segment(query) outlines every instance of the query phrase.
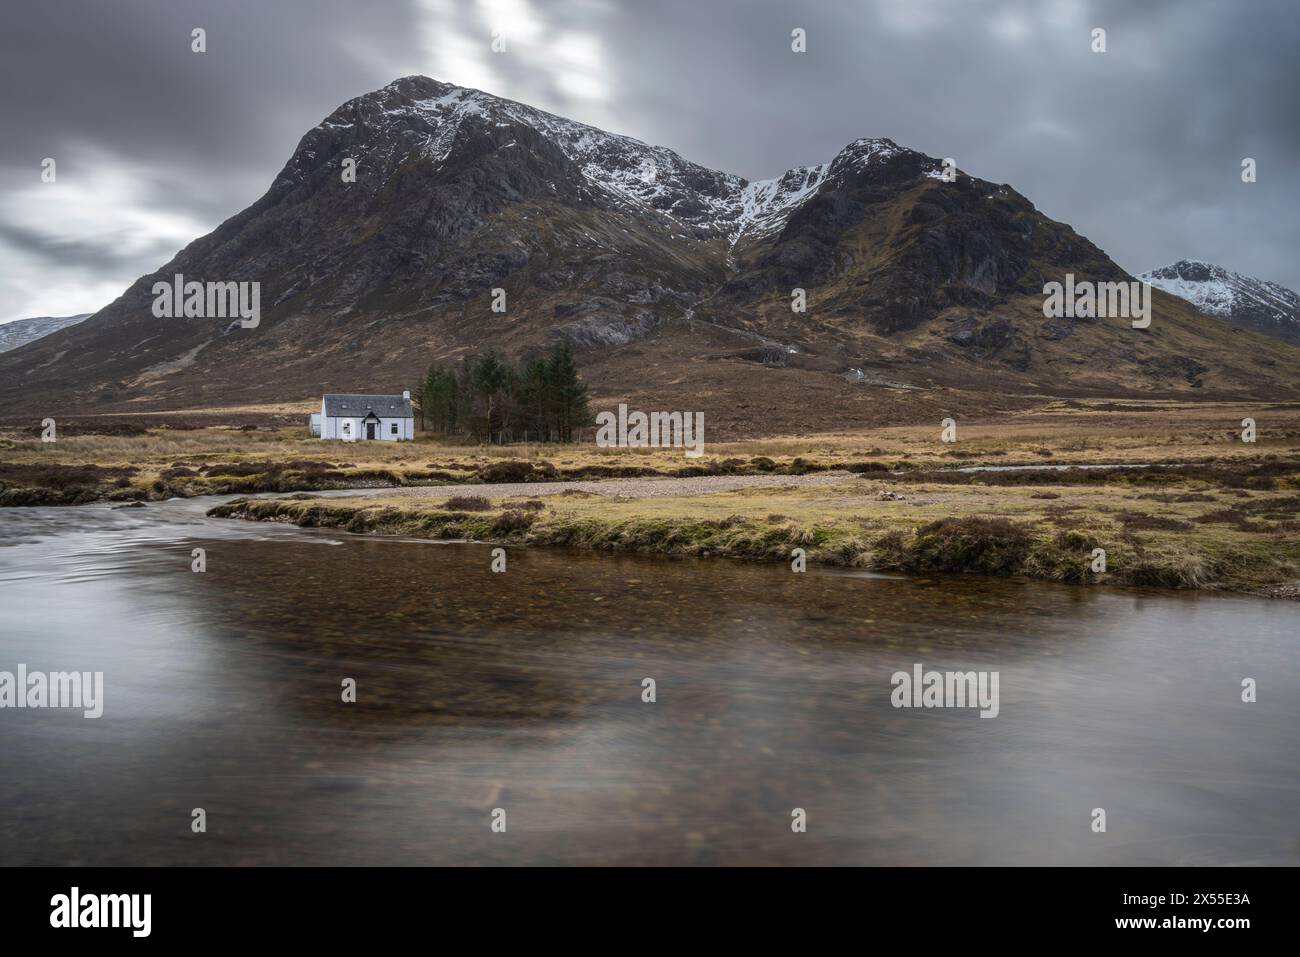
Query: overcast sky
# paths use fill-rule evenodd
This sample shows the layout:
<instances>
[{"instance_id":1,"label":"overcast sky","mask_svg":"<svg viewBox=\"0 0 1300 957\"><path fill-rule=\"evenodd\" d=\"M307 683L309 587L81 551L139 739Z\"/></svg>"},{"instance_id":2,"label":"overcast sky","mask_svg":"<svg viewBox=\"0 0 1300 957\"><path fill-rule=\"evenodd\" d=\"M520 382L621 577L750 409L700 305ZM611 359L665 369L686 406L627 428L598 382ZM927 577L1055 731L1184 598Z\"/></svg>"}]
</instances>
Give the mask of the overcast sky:
<instances>
[{"instance_id":1,"label":"overcast sky","mask_svg":"<svg viewBox=\"0 0 1300 957\"><path fill-rule=\"evenodd\" d=\"M1049 216L1068 222L1134 273L1182 258L1201 258L1300 290L1300 130L1295 97L1300 87L1300 21L1295 0L825 0L178 0L17 0L6 4L0 41L0 320L95 311L191 241L260 197L306 131L346 100L414 72L505 96L675 150L689 160L756 179L828 159L855 137L884 136L937 157L953 156L964 171L1015 187ZM1241 183L1242 158L1257 159L1258 182ZM1106 29L1107 53L1091 53L1091 30ZM195 26L207 30L207 53L190 51ZM790 51L792 29L807 31L807 53ZM45 157L56 161L56 182L41 182ZM505 53L490 50L493 30L505 37Z\"/></svg>"}]
</instances>

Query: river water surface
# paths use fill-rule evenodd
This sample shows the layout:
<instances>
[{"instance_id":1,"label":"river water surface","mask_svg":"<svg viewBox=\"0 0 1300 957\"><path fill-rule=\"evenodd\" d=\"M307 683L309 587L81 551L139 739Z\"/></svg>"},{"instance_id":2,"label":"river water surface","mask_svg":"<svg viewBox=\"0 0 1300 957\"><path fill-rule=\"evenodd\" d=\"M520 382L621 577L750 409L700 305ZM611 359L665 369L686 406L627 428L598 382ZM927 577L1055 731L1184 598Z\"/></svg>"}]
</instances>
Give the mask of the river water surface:
<instances>
[{"instance_id":1,"label":"river water surface","mask_svg":"<svg viewBox=\"0 0 1300 957\"><path fill-rule=\"evenodd\" d=\"M97 721L70 710L0 709L0 864L677 864L1300 864L1300 604L1246 598L976 579L903 579L837 571L510 548L506 573L493 574L489 547L355 537L331 531L208 519L206 498L117 511L104 506L0 511L0 671L103 671L105 712ZM999 672L999 716L982 720L975 709L893 709L890 676L919 662L928 669ZM1242 678L1258 680L1258 702L1241 702ZM193 547L206 549L207 572L190 571ZM341 701L342 679L356 679L357 703ZM207 833L191 832L192 809L206 810ZM792 808L805 809L807 833L791 831ZM1092 832L1093 808L1106 809L1106 833ZM657 701L642 702L643 678L655 678ZM493 808L505 810L506 833L490 830Z\"/></svg>"}]
</instances>

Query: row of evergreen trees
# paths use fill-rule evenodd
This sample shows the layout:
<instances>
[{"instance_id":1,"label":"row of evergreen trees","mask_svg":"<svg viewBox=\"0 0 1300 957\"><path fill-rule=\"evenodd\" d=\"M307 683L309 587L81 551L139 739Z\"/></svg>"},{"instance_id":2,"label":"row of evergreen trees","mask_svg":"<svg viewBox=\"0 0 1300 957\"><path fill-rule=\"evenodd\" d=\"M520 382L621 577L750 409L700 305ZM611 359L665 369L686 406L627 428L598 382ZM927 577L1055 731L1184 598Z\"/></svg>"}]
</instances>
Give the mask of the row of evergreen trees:
<instances>
[{"instance_id":1,"label":"row of evergreen trees","mask_svg":"<svg viewBox=\"0 0 1300 957\"><path fill-rule=\"evenodd\" d=\"M580 429L592 423L587 386L580 379L570 346L561 341L544 354L528 358L518 368L493 349L455 364L431 366L419 390L419 408L425 430L450 436L462 436L484 442L537 441L574 442Z\"/></svg>"}]
</instances>

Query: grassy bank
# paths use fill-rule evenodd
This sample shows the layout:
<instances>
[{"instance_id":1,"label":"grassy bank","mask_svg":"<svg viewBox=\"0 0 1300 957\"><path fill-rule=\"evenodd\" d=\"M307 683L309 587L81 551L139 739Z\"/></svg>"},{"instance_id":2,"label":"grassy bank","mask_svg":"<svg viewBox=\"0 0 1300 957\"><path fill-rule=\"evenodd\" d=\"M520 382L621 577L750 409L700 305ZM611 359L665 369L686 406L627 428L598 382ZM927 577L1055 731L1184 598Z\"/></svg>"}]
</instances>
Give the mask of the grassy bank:
<instances>
[{"instance_id":1,"label":"grassy bank","mask_svg":"<svg viewBox=\"0 0 1300 957\"><path fill-rule=\"evenodd\" d=\"M1098 474L1091 482L996 484L900 481L895 477L847 477L839 484L755 488L672 497L628 498L571 491L489 500L434 494L322 500L308 496L274 500L240 499L210 510L213 516L283 522L363 533L662 554L789 562L800 547L810 563L921 573L969 573L1117 584L1285 593L1300 575L1300 466L1262 477L1245 476L1259 487L1245 488L1240 471L1226 470L1220 482L1209 471L1192 476L1171 472L1155 483L1149 476ZM1105 572L1094 572L1095 548L1105 551Z\"/></svg>"}]
</instances>

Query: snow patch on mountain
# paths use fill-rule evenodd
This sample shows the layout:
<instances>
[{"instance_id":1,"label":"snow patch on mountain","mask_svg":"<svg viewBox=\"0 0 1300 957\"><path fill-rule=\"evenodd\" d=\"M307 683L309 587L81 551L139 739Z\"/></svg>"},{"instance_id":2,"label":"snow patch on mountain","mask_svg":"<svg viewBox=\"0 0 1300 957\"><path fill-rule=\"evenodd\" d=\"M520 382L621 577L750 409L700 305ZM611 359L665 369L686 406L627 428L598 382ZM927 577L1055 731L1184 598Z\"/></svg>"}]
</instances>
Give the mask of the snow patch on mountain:
<instances>
[{"instance_id":1,"label":"snow patch on mountain","mask_svg":"<svg viewBox=\"0 0 1300 957\"><path fill-rule=\"evenodd\" d=\"M746 234L765 235L781 227L791 211L799 206L816 191L825 180L830 167L829 163L816 166L795 168L776 178L750 182L743 187L740 194L740 209L728 238L732 247Z\"/></svg>"},{"instance_id":2,"label":"snow patch on mountain","mask_svg":"<svg viewBox=\"0 0 1300 957\"><path fill-rule=\"evenodd\" d=\"M15 320L0 324L0 353L7 352L26 344L83 321L93 314L88 313L65 317L51 317L47 316Z\"/></svg>"}]
</instances>

